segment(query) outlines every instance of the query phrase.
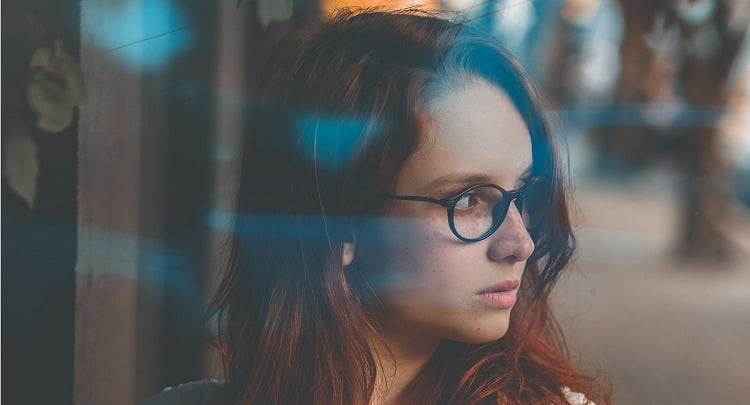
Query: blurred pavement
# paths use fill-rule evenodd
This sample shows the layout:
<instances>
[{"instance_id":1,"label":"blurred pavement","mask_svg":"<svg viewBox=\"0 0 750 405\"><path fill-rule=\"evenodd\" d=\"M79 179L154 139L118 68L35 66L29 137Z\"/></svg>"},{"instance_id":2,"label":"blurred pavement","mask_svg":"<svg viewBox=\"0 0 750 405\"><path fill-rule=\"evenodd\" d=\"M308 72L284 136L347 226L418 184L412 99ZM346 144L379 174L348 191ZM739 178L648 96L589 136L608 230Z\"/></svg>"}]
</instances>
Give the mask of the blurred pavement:
<instances>
[{"instance_id":1,"label":"blurred pavement","mask_svg":"<svg viewBox=\"0 0 750 405\"><path fill-rule=\"evenodd\" d=\"M677 233L675 194L676 177L658 173L644 177L637 185L595 183L580 176L573 194L577 207L574 217L579 241L579 258L560 282L553 299L558 319L565 332L572 354L588 372L600 370L613 386L615 404L627 405L642 404L688 405L693 404L750 404L750 214L737 206L735 220L727 230L736 243L740 253L731 264L679 263L671 256Z\"/></svg>"}]
</instances>

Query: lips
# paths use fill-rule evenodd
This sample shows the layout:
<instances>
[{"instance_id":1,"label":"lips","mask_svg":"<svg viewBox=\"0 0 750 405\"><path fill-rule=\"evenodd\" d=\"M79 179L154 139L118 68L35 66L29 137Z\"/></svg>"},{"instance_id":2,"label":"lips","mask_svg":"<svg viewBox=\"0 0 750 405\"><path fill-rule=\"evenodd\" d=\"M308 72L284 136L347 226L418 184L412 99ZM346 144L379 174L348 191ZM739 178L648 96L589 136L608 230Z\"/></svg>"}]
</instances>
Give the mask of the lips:
<instances>
[{"instance_id":1,"label":"lips","mask_svg":"<svg viewBox=\"0 0 750 405\"><path fill-rule=\"evenodd\" d=\"M476 296L486 304L493 308L506 309L510 308L514 306L517 298L516 294L516 290L521 283L517 280L509 280L495 285L491 287L478 292Z\"/></svg>"},{"instance_id":2,"label":"lips","mask_svg":"<svg viewBox=\"0 0 750 405\"><path fill-rule=\"evenodd\" d=\"M514 290L518 288L520 284L520 280L509 280L497 284L493 286L480 291L476 294L485 294L498 292L502 292Z\"/></svg>"}]
</instances>

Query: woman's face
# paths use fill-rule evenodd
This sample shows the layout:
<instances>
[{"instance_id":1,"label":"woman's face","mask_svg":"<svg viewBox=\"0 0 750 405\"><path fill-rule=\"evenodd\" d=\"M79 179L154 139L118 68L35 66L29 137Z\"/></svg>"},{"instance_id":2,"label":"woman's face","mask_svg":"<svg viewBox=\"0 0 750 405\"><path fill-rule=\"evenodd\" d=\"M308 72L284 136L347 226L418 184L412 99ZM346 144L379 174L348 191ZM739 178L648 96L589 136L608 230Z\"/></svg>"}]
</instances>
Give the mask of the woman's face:
<instances>
[{"instance_id":1,"label":"woman's face","mask_svg":"<svg viewBox=\"0 0 750 405\"><path fill-rule=\"evenodd\" d=\"M364 266L369 274L374 274L374 284L385 311L378 315L386 336L394 333L412 338L442 338L469 343L483 343L499 339L506 333L518 284L522 278L526 261L534 249L534 244L523 224L516 206L512 204L503 223L495 233L482 241L470 243L459 240L449 229L446 207L429 202L389 200L382 216L363 229L358 240L355 256L358 266ZM428 129L422 145L406 162L395 186L394 194L448 198L476 183L493 183L509 191L521 187L532 165L531 140L527 126L508 97L501 90L479 79L469 80L432 101L427 108ZM493 294L482 294L492 290L506 290Z\"/></svg>"}]
</instances>

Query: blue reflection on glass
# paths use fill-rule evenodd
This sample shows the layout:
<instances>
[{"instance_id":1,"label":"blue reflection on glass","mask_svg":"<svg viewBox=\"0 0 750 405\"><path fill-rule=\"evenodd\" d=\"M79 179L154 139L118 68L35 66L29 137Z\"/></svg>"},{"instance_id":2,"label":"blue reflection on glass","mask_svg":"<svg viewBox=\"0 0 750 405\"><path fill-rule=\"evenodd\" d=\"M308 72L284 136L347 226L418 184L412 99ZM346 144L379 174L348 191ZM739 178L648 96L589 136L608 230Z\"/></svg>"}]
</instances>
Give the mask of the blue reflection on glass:
<instances>
[{"instance_id":1,"label":"blue reflection on glass","mask_svg":"<svg viewBox=\"0 0 750 405\"><path fill-rule=\"evenodd\" d=\"M379 217L319 215L253 213L237 213L217 211L208 212L205 218L205 223L207 227L235 233L237 237L242 238L286 239L321 240L346 240L351 234L347 232L353 227L370 228L381 226L394 230L402 229L406 230L425 226L424 222L432 219L409 217ZM375 233L361 234L357 236L359 241L376 242L419 243L408 236L408 232L393 231L386 236ZM447 229L447 220L444 225Z\"/></svg>"},{"instance_id":2,"label":"blue reflection on glass","mask_svg":"<svg viewBox=\"0 0 750 405\"><path fill-rule=\"evenodd\" d=\"M205 308L208 304L199 285L195 254L189 247L170 245L163 240L118 232L96 227L78 227L77 253L73 247L70 254L77 256L79 271L95 270L97 276L105 276L109 279L120 280L124 283L130 282L139 284L139 288L156 296L167 296L187 308Z\"/></svg>"},{"instance_id":3,"label":"blue reflection on glass","mask_svg":"<svg viewBox=\"0 0 750 405\"><path fill-rule=\"evenodd\" d=\"M93 2L84 17L84 28L97 45L107 51L133 69L148 71L156 70L164 66L176 56L187 50L190 44L190 32L188 28L188 20L184 12L169 0L127 0L113 4L100 4Z\"/></svg>"},{"instance_id":4,"label":"blue reflection on glass","mask_svg":"<svg viewBox=\"0 0 750 405\"><path fill-rule=\"evenodd\" d=\"M373 134L379 132L383 127L365 119L342 117L332 117L313 115L302 115L295 120L295 127L299 135L300 146L309 159L329 169L338 170L346 166L354 156L362 142Z\"/></svg>"},{"instance_id":5,"label":"blue reflection on glass","mask_svg":"<svg viewBox=\"0 0 750 405\"><path fill-rule=\"evenodd\" d=\"M714 127L730 110L723 107L700 106L679 104L641 103L620 103L616 104L582 104L571 109L554 111L563 121L586 127L627 125L640 126L650 126L654 120L670 128L687 127Z\"/></svg>"}]
</instances>

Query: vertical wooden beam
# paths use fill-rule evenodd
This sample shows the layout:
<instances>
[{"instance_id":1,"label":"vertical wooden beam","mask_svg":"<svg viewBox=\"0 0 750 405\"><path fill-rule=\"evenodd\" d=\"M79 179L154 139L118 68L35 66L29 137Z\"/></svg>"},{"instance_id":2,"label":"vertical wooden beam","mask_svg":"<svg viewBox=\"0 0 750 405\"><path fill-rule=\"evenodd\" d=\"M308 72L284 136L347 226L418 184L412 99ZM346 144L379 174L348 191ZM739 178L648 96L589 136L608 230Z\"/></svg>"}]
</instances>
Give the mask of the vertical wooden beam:
<instances>
[{"instance_id":1,"label":"vertical wooden beam","mask_svg":"<svg viewBox=\"0 0 750 405\"><path fill-rule=\"evenodd\" d=\"M137 235L139 219L140 177L139 159L140 155L141 95L141 81L138 75L123 69L100 51L84 45L82 49L82 62L89 89L89 103L81 112L79 154L79 236L75 328L75 374L74 393L75 403L81 405L105 403L116 404L135 404L135 351L138 266L138 250ZM88 0L83 0L84 14Z\"/></svg>"},{"instance_id":2,"label":"vertical wooden beam","mask_svg":"<svg viewBox=\"0 0 750 405\"><path fill-rule=\"evenodd\" d=\"M108 48L96 37L106 31L141 32L143 20L102 16L98 12L107 7L116 7L121 1L81 0L81 58L89 101L80 114L78 217L78 252L77 256L74 373L74 402L79 405L112 404L138 404L158 385L159 356L152 355L159 340L158 317L158 300L152 298L142 289L146 266L142 266L143 240L143 217L153 217L154 208L159 206L160 175L152 168L158 152L152 149L159 141L145 136L158 136L159 110L153 108L159 102L144 99L145 72L135 64L124 64L117 54L123 49ZM133 7L142 9L147 0L136 0L128 3ZM126 51L133 52L140 49L136 46Z\"/></svg>"},{"instance_id":3,"label":"vertical wooden beam","mask_svg":"<svg viewBox=\"0 0 750 405\"><path fill-rule=\"evenodd\" d=\"M249 70L247 64L249 53L257 59L260 55L259 43L260 37L260 28L248 31L248 24L260 25L257 19L249 20L255 14L247 15L251 4L243 4L238 7L236 0L220 0L218 8L218 34L216 38L216 68L214 80L216 95L216 109L214 131L215 135L214 174L214 188L211 198L211 209L214 213L227 214L234 212L236 208L236 190L239 183L239 153L242 145L243 101L247 94ZM218 287L221 275L228 264L228 256L227 241L230 236L229 229L218 223L211 223L209 228L207 262L205 278L205 292L209 297ZM208 346L203 350L202 361L202 378L221 378L221 360L214 347Z\"/></svg>"}]
</instances>

